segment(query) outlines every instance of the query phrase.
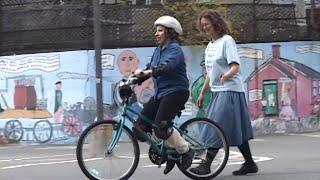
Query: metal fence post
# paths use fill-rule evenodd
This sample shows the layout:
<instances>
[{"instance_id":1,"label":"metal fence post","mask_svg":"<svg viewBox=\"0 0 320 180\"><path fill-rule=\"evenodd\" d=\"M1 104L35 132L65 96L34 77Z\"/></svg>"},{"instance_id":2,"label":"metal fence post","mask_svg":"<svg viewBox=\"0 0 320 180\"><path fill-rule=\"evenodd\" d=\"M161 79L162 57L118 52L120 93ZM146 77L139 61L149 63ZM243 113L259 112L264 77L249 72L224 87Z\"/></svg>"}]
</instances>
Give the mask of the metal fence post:
<instances>
[{"instance_id":1,"label":"metal fence post","mask_svg":"<svg viewBox=\"0 0 320 180\"><path fill-rule=\"evenodd\" d=\"M101 57L101 10L99 0L91 0L93 1L93 5L94 25L94 39L95 59L96 79L96 91L97 111L97 119L102 121L103 117L103 106L102 81L102 76Z\"/></svg>"},{"instance_id":2,"label":"metal fence post","mask_svg":"<svg viewBox=\"0 0 320 180\"><path fill-rule=\"evenodd\" d=\"M0 56L2 53L2 40L3 42L2 35L3 30L2 27L2 22L3 24L2 20L3 16L2 11L2 0L0 0Z\"/></svg>"}]
</instances>

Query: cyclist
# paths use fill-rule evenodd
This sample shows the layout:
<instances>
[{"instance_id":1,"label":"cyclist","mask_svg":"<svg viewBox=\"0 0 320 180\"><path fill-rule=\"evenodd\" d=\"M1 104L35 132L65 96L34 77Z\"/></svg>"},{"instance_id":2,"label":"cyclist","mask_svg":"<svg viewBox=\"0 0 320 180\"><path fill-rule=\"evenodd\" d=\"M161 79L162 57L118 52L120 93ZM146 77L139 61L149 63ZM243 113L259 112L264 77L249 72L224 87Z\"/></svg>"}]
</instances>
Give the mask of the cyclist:
<instances>
[{"instance_id":1,"label":"cyclist","mask_svg":"<svg viewBox=\"0 0 320 180\"><path fill-rule=\"evenodd\" d=\"M188 143L173 126L173 120L176 114L183 109L185 104L189 97L189 81L187 77L184 54L178 42L178 36L182 34L183 32L181 25L178 20L170 16L161 16L153 23L156 29L155 36L158 46L154 51L150 63L147 64L146 69L137 69L134 73L134 75L140 78L151 76L153 79L155 86L155 94L144 106L141 112L142 114L150 119L153 119L156 126L154 130L156 136L161 139L170 147L175 148L178 153L181 154L181 165L186 169L191 166L194 154L194 151L190 148ZM139 134L140 131L152 132L152 128L141 119L138 118L132 129L139 141L145 141ZM168 160L164 173L165 174L169 173L174 168L175 162L172 160Z\"/></svg>"}]
</instances>

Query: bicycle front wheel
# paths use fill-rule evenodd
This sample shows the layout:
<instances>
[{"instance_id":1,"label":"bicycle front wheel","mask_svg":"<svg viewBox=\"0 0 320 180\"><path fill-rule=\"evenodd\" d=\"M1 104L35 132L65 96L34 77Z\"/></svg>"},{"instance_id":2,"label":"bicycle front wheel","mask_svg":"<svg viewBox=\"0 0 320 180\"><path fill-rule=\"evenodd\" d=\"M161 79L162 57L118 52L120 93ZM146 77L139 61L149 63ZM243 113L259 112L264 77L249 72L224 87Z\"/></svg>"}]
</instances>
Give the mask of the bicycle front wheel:
<instances>
[{"instance_id":1,"label":"bicycle front wheel","mask_svg":"<svg viewBox=\"0 0 320 180\"><path fill-rule=\"evenodd\" d=\"M139 157L140 153L139 146L137 141L134 137L132 131L126 126L124 124L120 130L120 125L117 121L109 120L97 121L99 122L94 123L84 130L79 139L76 150L78 163L82 171L89 179L94 180L110 180L117 179L124 180L129 178L133 173L137 167L139 161ZM117 142L112 150L111 146L113 142Z\"/></svg>"},{"instance_id":2,"label":"bicycle front wheel","mask_svg":"<svg viewBox=\"0 0 320 180\"><path fill-rule=\"evenodd\" d=\"M206 118L193 118L183 123L179 129L183 132L182 135L190 144L195 151L195 155L191 167L186 170L182 168L180 164L178 164L179 169L187 176L193 179L200 180L204 180L211 179L217 176L225 167L228 160L229 152L229 146L224 134L223 130L218 126L218 124L211 120ZM194 168L205 162L207 153L211 149L216 149L216 154L214 159L211 164L210 171L208 174L201 175L194 173L189 169Z\"/></svg>"}]
</instances>

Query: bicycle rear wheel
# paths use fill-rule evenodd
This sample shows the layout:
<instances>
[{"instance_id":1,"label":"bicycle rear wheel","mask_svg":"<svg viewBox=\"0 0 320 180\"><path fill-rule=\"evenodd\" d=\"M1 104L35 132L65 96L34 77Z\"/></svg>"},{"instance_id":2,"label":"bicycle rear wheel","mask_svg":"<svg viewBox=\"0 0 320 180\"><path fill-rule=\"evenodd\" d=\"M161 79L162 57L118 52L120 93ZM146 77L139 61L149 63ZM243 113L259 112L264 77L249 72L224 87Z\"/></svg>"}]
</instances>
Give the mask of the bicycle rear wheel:
<instances>
[{"instance_id":1,"label":"bicycle rear wheel","mask_svg":"<svg viewBox=\"0 0 320 180\"><path fill-rule=\"evenodd\" d=\"M181 135L189 142L191 146L195 151L195 155L191 167L186 170L182 168L180 164L178 164L179 169L187 176L193 179L200 180L204 180L211 179L217 176L225 167L228 160L229 152L229 147L223 131L215 122L209 119L205 118L193 118L183 123L179 129L185 133ZM209 148L214 148L219 150L214 159L210 167L211 171L210 173L203 175L199 175L191 172L190 169L196 167L205 162L206 155Z\"/></svg>"},{"instance_id":2,"label":"bicycle rear wheel","mask_svg":"<svg viewBox=\"0 0 320 180\"><path fill-rule=\"evenodd\" d=\"M137 141L134 137L132 132L125 124L120 130L120 125L118 122L111 120L106 120L102 121L99 121L91 125L83 131L79 139L76 150L78 163L82 171L89 179L96 180L106 180L117 179L124 180L129 178L133 173L137 167L139 161L139 157L140 153L139 146ZM116 134L121 130L120 138L114 148L111 152L108 151L111 143L116 138Z\"/></svg>"}]
</instances>

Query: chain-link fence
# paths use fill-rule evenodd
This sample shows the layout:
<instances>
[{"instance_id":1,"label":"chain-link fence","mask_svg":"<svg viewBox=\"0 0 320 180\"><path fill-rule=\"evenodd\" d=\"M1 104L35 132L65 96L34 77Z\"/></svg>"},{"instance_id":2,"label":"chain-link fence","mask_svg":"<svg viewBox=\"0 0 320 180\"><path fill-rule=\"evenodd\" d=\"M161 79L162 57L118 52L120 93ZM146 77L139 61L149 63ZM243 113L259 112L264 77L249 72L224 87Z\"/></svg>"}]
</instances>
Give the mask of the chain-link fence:
<instances>
[{"instance_id":1,"label":"chain-link fence","mask_svg":"<svg viewBox=\"0 0 320 180\"><path fill-rule=\"evenodd\" d=\"M239 40L245 42L253 42L288 41L301 39L305 38L306 34L300 32L297 28L298 28L297 21L295 17L295 10L293 5L284 5L280 6L272 4L266 4L262 5L254 4L244 4L242 5L238 5L230 6L227 11L227 16L233 23L235 37Z\"/></svg>"},{"instance_id":2,"label":"chain-link fence","mask_svg":"<svg viewBox=\"0 0 320 180\"><path fill-rule=\"evenodd\" d=\"M93 49L93 8L91 0L0 0L1 8L1 27L0 46L2 55L38 52L89 49ZM154 34L153 23L156 18L162 15L167 14L175 16L181 21L184 28L185 34L183 38L184 45L196 44L203 43L202 39L195 27L197 18L197 13L192 6L199 6L193 4L189 5L183 4L178 13L174 7L177 5L168 4L162 5L158 3L157 5L119 5L101 4L102 44L103 48L139 47L144 46L154 46ZM223 5L227 17L231 22L233 27L232 34L239 43L250 42L261 42L284 41L301 40L320 39L319 30L306 25L302 26L298 25L295 14L294 5L257 4L232 4L228 5ZM204 8L220 8L215 5L200 5Z\"/></svg>"}]
</instances>

